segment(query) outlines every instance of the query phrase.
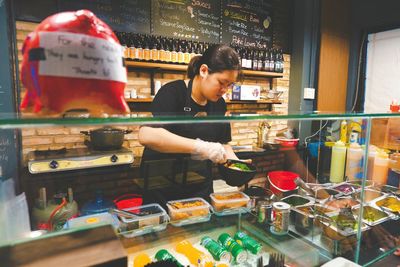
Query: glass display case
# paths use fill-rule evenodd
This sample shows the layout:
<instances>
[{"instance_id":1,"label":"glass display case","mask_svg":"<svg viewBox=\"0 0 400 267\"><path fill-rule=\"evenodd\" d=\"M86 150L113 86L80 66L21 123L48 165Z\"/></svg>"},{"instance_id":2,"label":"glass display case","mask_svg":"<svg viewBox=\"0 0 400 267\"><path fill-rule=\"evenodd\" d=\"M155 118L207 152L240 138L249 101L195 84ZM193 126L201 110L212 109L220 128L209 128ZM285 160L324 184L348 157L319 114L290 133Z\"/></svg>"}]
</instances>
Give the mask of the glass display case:
<instances>
[{"instance_id":1,"label":"glass display case","mask_svg":"<svg viewBox=\"0 0 400 267\"><path fill-rule=\"evenodd\" d=\"M4 253L38 240L50 240L63 236L73 243L75 235L110 225L128 257L128 266L145 266L140 263L167 258L171 255L183 265L197 266L199 258L203 266L258 266L261 258L264 266L271 260L279 266L283 254L285 262L291 266L319 266L340 255L365 267L392 253L399 245L399 221L400 201L399 181L400 115L392 113L384 114L296 114L282 115L269 113L227 114L223 116L167 116L153 117L147 113L132 113L128 115L96 118L75 114L61 118L39 118L31 114L23 114L19 119L12 115L2 115L0 119L0 160L2 175L0 212L4 225L1 230L1 258L15 259L13 253ZM216 164L192 159L189 155L166 154L161 159L142 161L143 147L139 144L138 133L141 126L163 127L180 124L196 127L214 124L231 124L232 147L240 159L251 161L256 170L249 183L232 186ZM120 147L102 151L93 149L91 137L80 132L111 128L124 133L124 140ZM204 198L182 199L178 189L195 187L212 179L215 194ZM207 236L211 238L217 252L207 247ZM80 249L70 245L64 249L71 252ZM171 192L169 198L162 199L164 191ZM233 241L227 244L225 232ZM244 233L246 241L241 240L240 232ZM238 247L234 248L230 244L236 241ZM36 256L25 253L27 258ZM223 265L224 260L233 259Z\"/></svg>"}]
</instances>

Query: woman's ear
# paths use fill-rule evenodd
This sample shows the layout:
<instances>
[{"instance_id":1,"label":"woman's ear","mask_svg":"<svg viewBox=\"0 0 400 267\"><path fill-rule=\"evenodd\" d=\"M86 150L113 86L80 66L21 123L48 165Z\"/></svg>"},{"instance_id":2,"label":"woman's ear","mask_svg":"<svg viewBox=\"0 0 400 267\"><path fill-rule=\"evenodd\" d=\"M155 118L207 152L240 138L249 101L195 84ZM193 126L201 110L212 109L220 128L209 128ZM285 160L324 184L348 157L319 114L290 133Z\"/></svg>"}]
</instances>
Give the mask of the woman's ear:
<instances>
[{"instance_id":1,"label":"woman's ear","mask_svg":"<svg viewBox=\"0 0 400 267\"><path fill-rule=\"evenodd\" d=\"M208 66L206 64L202 64L200 67L199 71L199 75L203 78L206 78L208 74Z\"/></svg>"}]
</instances>

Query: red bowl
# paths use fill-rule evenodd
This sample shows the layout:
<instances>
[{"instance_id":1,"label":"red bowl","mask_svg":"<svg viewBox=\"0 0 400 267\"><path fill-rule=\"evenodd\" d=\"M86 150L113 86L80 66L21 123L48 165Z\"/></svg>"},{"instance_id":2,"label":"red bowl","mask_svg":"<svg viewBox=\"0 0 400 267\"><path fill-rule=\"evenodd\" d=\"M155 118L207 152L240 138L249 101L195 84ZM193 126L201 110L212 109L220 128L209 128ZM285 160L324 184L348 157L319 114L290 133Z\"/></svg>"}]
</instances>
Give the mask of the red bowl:
<instances>
[{"instance_id":1,"label":"red bowl","mask_svg":"<svg viewBox=\"0 0 400 267\"><path fill-rule=\"evenodd\" d=\"M297 145L299 141L299 139L294 139L278 138L279 137L275 138L275 142L276 141L282 145L280 146L289 147L293 147L297 146Z\"/></svg>"}]
</instances>

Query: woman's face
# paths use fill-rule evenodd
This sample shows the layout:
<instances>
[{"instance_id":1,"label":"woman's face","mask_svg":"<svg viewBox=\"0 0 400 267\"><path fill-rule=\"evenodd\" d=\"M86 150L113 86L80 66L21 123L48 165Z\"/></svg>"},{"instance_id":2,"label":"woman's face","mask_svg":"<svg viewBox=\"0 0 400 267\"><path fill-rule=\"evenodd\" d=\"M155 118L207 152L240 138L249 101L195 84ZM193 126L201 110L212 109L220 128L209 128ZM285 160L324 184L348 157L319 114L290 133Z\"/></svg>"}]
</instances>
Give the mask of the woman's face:
<instances>
[{"instance_id":1,"label":"woman's face","mask_svg":"<svg viewBox=\"0 0 400 267\"><path fill-rule=\"evenodd\" d=\"M208 70L203 70L202 75L201 85L202 91L202 95L208 100L215 102L219 100L227 91L228 89L233 87L234 83L237 79L239 71L237 70L226 70L221 72L217 72L210 74Z\"/></svg>"}]
</instances>

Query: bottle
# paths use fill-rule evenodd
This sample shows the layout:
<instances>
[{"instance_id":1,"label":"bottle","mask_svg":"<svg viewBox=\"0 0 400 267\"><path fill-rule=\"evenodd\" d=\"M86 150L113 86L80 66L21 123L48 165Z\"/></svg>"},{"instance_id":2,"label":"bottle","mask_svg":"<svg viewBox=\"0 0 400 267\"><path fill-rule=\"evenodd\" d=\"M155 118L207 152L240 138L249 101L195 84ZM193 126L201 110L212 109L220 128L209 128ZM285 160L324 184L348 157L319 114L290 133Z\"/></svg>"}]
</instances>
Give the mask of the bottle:
<instances>
[{"instance_id":1,"label":"bottle","mask_svg":"<svg viewBox=\"0 0 400 267\"><path fill-rule=\"evenodd\" d=\"M158 55L157 44L155 38L153 38L155 37L151 38L150 43L151 50L150 51L150 60L156 62L158 61Z\"/></svg>"},{"instance_id":2,"label":"bottle","mask_svg":"<svg viewBox=\"0 0 400 267\"><path fill-rule=\"evenodd\" d=\"M241 49L241 66L244 70L245 69L247 68L247 64L246 51L245 49Z\"/></svg>"},{"instance_id":3,"label":"bottle","mask_svg":"<svg viewBox=\"0 0 400 267\"><path fill-rule=\"evenodd\" d=\"M188 64L190 61L190 53L189 49L188 45L189 46L188 42L185 42L183 48L183 55L184 59L183 62L184 64Z\"/></svg>"},{"instance_id":4,"label":"bottle","mask_svg":"<svg viewBox=\"0 0 400 267\"><path fill-rule=\"evenodd\" d=\"M158 261L162 261L169 260L173 262L179 267L184 267L175 257L166 250L164 249L160 249L155 255L155 259ZM135 265L134 265L135 267L137 266Z\"/></svg>"},{"instance_id":5,"label":"bottle","mask_svg":"<svg viewBox=\"0 0 400 267\"><path fill-rule=\"evenodd\" d=\"M141 253L136 256L135 256L133 264L134 267L143 267L151 263L152 262L149 256L145 253Z\"/></svg>"},{"instance_id":6,"label":"bottle","mask_svg":"<svg viewBox=\"0 0 400 267\"><path fill-rule=\"evenodd\" d=\"M171 63L172 61L172 47L171 42L170 40L166 40L165 45L165 62Z\"/></svg>"},{"instance_id":7,"label":"bottle","mask_svg":"<svg viewBox=\"0 0 400 267\"><path fill-rule=\"evenodd\" d=\"M178 57L178 63L183 64L185 61L184 57L183 44L179 44L178 47L178 53L177 51Z\"/></svg>"},{"instance_id":8,"label":"bottle","mask_svg":"<svg viewBox=\"0 0 400 267\"><path fill-rule=\"evenodd\" d=\"M374 160L374 164L372 177L372 181L373 181L380 185L385 185L387 184L389 165L389 158L387 153L381 150L377 152L377 153Z\"/></svg>"},{"instance_id":9,"label":"bottle","mask_svg":"<svg viewBox=\"0 0 400 267\"><path fill-rule=\"evenodd\" d=\"M143 41L139 35L137 38L137 56L134 57L139 60L143 60L144 56L142 55L144 54L143 51Z\"/></svg>"},{"instance_id":10,"label":"bottle","mask_svg":"<svg viewBox=\"0 0 400 267\"><path fill-rule=\"evenodd\" d=\"M347 151L346 168L345 177L346 175L347 180L363 179L363 159L364 151L359 144L355 143L351 143Z\"/></svg>"},{"instance_id":11,"label":"bottle","mask_svg":"<svg viewBox=\"0 0 400 267\"><path fill-rule=\"evenodd\" d=\"M146 37L144 40L143 58L143 60L148 61L150 60L150 52L149 43L149 39Z\"/></svg>"},{"instance_id":12,"label":"bottle","mask_svg":"<svg viewBox=\"0 0 400 267\"><path fill-rule=\"evenodd\" d=\"M234 238L237 242L238 244L242 245L245 249L249 251L253 254L255 254L255 255L259 253L262 247L262 245L258 242L243 232L239 231L235 234Z\"/></svg>"},{"instance_id":13,"label":"bottle","mask_svg":"<svg viewBox=\"0 0 400 267\"><path fill-rule=\"evenodd\" d=\"M190 42L190 60L194 57L196 56L196 48L195 50L196 44L194 42Z\"/></svg>"},{"instance_id":14,"label":"bottle","mask_svg":"<svg viewBox=\"0 0 400 267\"><path fill-rule=\"evenodd\" d=\"M226 233L222 233L218 238L218 241L231 253L233 258L237 264L241 264L247 260L247 253L243 248L243 247L238 244L230 235Z\"/></svg>"},{"instance_id":15,"label":"bottle","mask_svg":"<svg viewBox=\"0 0 400 267\"><path fill-rule=\"evenodd\" d=\"M271 71L274 72L276 71L276 51L274 48L271 52L270 67Z\"/></svg>"},{"instance_id":16,"label":"bottle","mask_svg":"<svg viewBox=\"0 0 400 267\"><path fill-rule=\"evenodd\" d=\"M253 65L252 54L252 53L251 49L247 49L246 58L246 68L251 70Z\"/></svg>"},{"instance_id":17,"label":"bottle","mask_svg":"<svg viewBox=\"0 0 400 267\"><path fill-rule=\"evenodd\" d=\"M189 241L186 240L182 241L176 245L176 251L186 256L193 265L198 266L202 266L209 267L213 267L214 265L213 261L208 255L197 249L189 242Z\"/></svg>"},{"instance_id":18,"label":"bottle","mask_svg":"<svg viewBox=\"0 0 400 267\"><path fill-rule=\"evenodd\" d=\"M265 50L260 50L259 59L260 59L259 64L259 69L260 71L264 71L265 69Z\"/></svg>"},{"instance_id":19,"label":"bottle","mask_svg":"<svg viewBox=\"0 0 400 267\"><path fill-rule=\"evenodd\" d=\"M269 49L266 49L265 52L264 70L268 72L270 71L270 53Z\"/></svg>"},{"instance_id":20,"label":"bottle","mask_svg":"<svg viewBox=\"0 0 400 267\"><path fill-rule=\"evenodd\" d=\"M337 141L332 148L331 166L330 169L330 182L335 183L343 182L344 181L344 177L346 154L346 148L345 144L341 141Z\"/></svg>"},{"instance_id":21,"label":"bottle","mask_svg":"<svg viewBox=\"0 0 400 267\"><path fill-rule=\"evenodd\" d=\"M344 143L347 143L347 124L346 120L344 120L341 122L340 131L340 141Z\"/></svg>"},{"instance_id":22,"label":"bottle","mask_svg":"<svg viewBox=\"0 0 400 267\"><path fill-rule=\"evenodd\" d=\"M165 43L165 39L160 37L159 48L158 46L159 54L159 61L162 62L166 62L166 58Z\"/></svg>"},{"instance_id":23,"label":"bottle","mask_svg":"<svg viewBox=\"0 0 400 267\"><path fill-rule=\"evenodd\" d=\"M201 245L205 247L213 257L216 261L222 261L230 263L231 261L231 256L229 252L219 243L207 236L201 239Z\"/></svg>"},{"instance_id":24,"label":"bottle","mask_svg":"<svg viewBox=\"0 0 400 267\"><path fill-rule=\"evenodd\" d=\"M373 145L371 145L369 149L368 156L367 176L368 181L369 180L372 180L373 174L374 163L376 154L377 154L378 148Z\"/></svg>"},{"instance_id":25,"label":"bottle","mask_svg":"<svg viewBox=\"0 0 400 267\"><path fill-rule=\"evenodd\" d=\"M174 41L173 40L171 47L171 62L174 63L178 63L178 55L176 46Z\"/></svg>"},{"instance_id":26,"label":"bottle","mask_svg":"<svg viewBox=\"0 0 400 267\"><path fill-rule=\"evenodd\" d=\"M284 71L284 60L283 51L284 50L280 49L280 71L278 72L283 73Z\"/></svg>"}]
</instances>

